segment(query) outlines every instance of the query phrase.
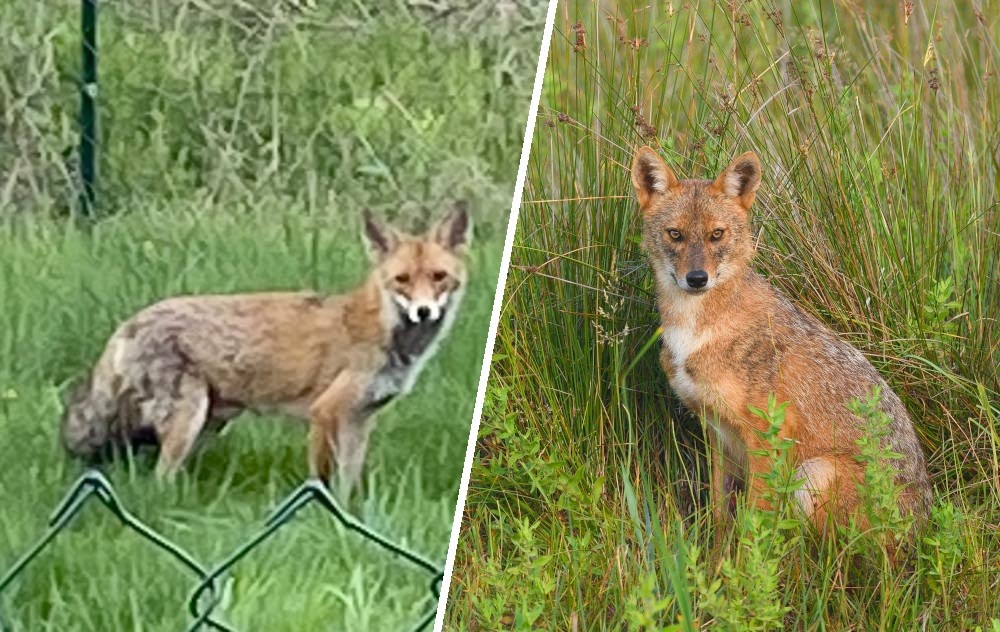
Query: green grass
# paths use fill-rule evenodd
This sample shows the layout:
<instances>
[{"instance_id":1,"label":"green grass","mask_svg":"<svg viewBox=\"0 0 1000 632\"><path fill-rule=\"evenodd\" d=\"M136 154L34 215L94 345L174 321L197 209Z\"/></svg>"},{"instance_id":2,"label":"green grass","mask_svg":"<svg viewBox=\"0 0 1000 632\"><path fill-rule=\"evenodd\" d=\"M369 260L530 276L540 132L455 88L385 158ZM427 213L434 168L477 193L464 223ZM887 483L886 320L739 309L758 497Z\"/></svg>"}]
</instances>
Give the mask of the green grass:
<instances>
[{"instance_id":1,"label":"green grass","mask_svg":"<svg viewBox=\"0 0 1000 632\"><path fill-rule=\"evenodd\" d=\"M388 210L460 195L487 198L508 196L515 176L541 34L540 10L469 23L423 16L402 0L371 10L356 2L295 12L292 1L228 2L117 0L102 4L99 33L102 189L106 212L148 202L212 203L234 210L270 196L273 207L297 203L316 209L336 208L341 199ZM63 212L75 196L79 59L78 1L61 0L58 10L35 4L4 3L0 8L4 40L10 43L0 75L0 140L7 149L0 156L0 213ZM478 209L481 229L504 231L509 204ZM458 3L452 19L459 20L465 12Z\"/></svg>"},{"instance_id":2,"label":"green grass","mask_svg":"<svg viewBox=\"0 0 1000 632\"><path fill-rule=\"evenodd\" d=\"M875 6L849 2L733 3L706 1L689 3L569 2L560 5L528 173L448 609L448 629L658 630L733 629L883 630L1000 628L1000 374L1000 215L998 211L1000 79L996 74L1000 17L961 3L920 3L908 16L901 2ZM744 512L736 529L718 542L705 509L707 477L699 424L679 407L658 365L653 280L638 245L640 225L629 176L632 152L641 143L657 146L680 177L715 177L734 155L754 149L762 160L765 176L751 215L761 238L755 265L776 285L866 354L908 406L928 457L936 497L932 521L909 568L892 570L867 537L818 541L795 515Z\"/></svg>"},{"instance_id":3,"label":"green grass","mask_svg":"<svg viewBox=\"0 0 1000 632\"><path fill-rule=\"evenodd\" d=\"M74 172L78 3L66 1L56 7L12 2L0 5L0 36L7 44L0 70L0 464L0 573L44 532L49 513L84 467L66 456L58 443L59 392L93 363L117 322L151 301L171 294L311 288L336 293L362 281L368 266L359 237L359 216L365 206L414 229L455 197L470 198L477 231L470 259L470 286L455 328L410 395L381 414L369 456L369 487L359 515L370 526L443 566L471 417L541 28L533 28L535 15L512 15L508 21L428 17L399 1L374 12L358 4L293 12L285 2L102 2L102 220L87 234L65 219L77 194ZM426 576L347 533L318 510L310 510L236 567L218 618L246 630L407 629L433 606ZM305 426L247 415L197 452L174 487L155 484L149 453L105 468L127 508L211 567L262 527L265 516L307 476ZM179 630L188 622L186 601L196 580L93 506L0 596L1 616L17 630Z\"/></svg>"}]
</instances>

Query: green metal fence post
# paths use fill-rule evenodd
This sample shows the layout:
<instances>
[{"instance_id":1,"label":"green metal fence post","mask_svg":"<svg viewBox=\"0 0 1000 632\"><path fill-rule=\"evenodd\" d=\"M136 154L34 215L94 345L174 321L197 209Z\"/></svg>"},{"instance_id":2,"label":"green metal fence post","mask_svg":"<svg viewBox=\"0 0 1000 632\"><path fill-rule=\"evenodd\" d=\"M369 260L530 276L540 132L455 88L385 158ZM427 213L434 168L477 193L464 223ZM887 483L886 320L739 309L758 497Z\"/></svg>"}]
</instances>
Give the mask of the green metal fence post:
<instances>
[{"instance_id":1,"label":"green metal fence post","mask_svg":"<svg viewBox=\"0 0 1000 632\"><path fill-rule=\"evenodd\" d=\"M79 203L81 215L88 217L93 216L96 204L97 168L96 164L97 124L97 106L98 86L97 63L97 24L98 0L82 0L81 32L82 36L82 74L80 120L81 129L79 165L82 184Z\"/></svg>"}]
</instances>

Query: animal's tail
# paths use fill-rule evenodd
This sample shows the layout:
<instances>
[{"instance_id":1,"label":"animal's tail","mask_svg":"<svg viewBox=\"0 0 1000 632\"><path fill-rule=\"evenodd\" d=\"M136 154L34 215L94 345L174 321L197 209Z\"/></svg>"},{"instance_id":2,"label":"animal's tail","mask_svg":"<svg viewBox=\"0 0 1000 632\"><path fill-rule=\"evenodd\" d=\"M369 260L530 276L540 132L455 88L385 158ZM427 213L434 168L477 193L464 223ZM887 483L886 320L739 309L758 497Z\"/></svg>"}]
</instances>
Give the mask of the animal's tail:
<instances>
[{"instance_id":1,"label":"animal's tail","mask_svg":"<svg viewBox=\"0 0 1000 632\"><path fill-rule=\"evenodd\" d=\"M65 399L61 433L63 445L72 455L91 461L95 461L102 457L110 446L113 436L112 426L117 413L115 400L109 392L94 383L94 376L92 372L86 378L76 385Z\"/></svg>"}]
</instances>

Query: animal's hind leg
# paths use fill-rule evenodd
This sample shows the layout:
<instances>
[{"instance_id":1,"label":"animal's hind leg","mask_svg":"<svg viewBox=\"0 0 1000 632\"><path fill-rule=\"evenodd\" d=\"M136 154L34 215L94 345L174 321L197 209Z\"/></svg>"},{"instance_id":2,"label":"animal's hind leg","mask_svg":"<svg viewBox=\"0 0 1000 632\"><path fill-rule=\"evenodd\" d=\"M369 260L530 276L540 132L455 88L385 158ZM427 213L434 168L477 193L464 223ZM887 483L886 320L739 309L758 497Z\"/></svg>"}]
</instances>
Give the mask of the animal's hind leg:
<instances>
[{"instance_id":1,"label":"animal's hind leg","mask_svg":"<svg viewBox=\"0 0 1000 632\"><path fill-rule=\"evenodd\" d=\"M863 478L863 465L848 457L829 456L807 459L800 464L796 471L797 477L804 480L803 486L795 492L795 500L802 512L809 517L819 531L824 531L831 518L838 524L844 524L850 515L855 514L862 523L866 522L865 517L859 513L860 501L857 491L857 485Z\"/></svg>"},{"instance_id":2,"label":"animal's hind leg","mask_svg":"<svg viewBox=\"0 0 1000 632\"><path fill-rule=\"evenodd\" d=\"M176 376L173 386L164 393L157 393L151 403L152 407L154 427L160 440L160 451L156 471L157 479L172 479L190 453L206 422L209 408L208 388L204 381L194 376L183 373Z\"/></svg>"}]
</instances>

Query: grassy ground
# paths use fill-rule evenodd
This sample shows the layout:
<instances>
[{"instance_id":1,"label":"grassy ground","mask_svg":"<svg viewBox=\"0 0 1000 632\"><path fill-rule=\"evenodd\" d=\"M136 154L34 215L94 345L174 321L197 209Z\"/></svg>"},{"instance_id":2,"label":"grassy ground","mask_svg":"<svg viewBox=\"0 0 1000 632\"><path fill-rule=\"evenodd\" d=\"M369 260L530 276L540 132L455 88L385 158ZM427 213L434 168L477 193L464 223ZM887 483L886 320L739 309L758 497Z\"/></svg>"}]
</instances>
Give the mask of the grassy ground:
<instances>
[{"instance_id":1,"label":"grassy ground","mask_svg":"<svg viewBox=\"0 0 1000 632\"><path fill-rule=\"evenodd\" d=\"M448 609L448 629L693 630L819 629L834 630L1000 629L1000 375L1000 216L998 212L1000 87L997 71L1000 17L969 3L813 3L635 2L561 2L533 148ZM795 514L742 511L737 528L718 543L704 508L707 478L699 425L680 409L657 364L653 282L638 244L640 224L629 178L632 151L641 143L656 145L681 177L713 177L737 154L754 149L762 159L765 177L752 212L761 239L756 264L777 286L865 352L905 401L928 455L935 495L932 522L908 568L891 570L871 535L818 542Z\"/></svg>"},{"instance_id":2,"label":"grassy ground","mask_svg":"<svg viewBox=\"0 0 1000 632\"><path fill-rule=\"evenodd\" d=\"M455 329L411 396L384 411L370 451L370 487L360 518L443 566L473 403L541 29L531 11L489 18L489 7L436 17L395 2L375 13L360 6L292 10L290 2L102 2L103 213L109 215L87 235L65 221L75 195L73 160L78 3L0 5L0 36L7 44L0 72L0 369L0 569L6 569L44 530L48 514L83 467L67 459L58 444L59 391L92 363L117 322L144 304L169 294L303 288L337 292L361 281L367 266L357 234L364 206L414 227L453 197L469 197L478 228L471 259L471 286ZM314 509L236 567L220 617L245 630L406 629L432 606L427 578L359 541ZM211 566L260 528L266 514L306 476L305 428L247 416L197 454L175 487L159 487L151 480L151 454L106 469L127 508ZM0 597L0 614L16 630L182 630L193 577L93 507Z\"/></svg>"}]
</instances>

